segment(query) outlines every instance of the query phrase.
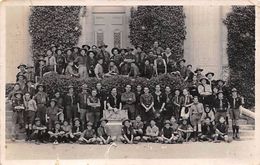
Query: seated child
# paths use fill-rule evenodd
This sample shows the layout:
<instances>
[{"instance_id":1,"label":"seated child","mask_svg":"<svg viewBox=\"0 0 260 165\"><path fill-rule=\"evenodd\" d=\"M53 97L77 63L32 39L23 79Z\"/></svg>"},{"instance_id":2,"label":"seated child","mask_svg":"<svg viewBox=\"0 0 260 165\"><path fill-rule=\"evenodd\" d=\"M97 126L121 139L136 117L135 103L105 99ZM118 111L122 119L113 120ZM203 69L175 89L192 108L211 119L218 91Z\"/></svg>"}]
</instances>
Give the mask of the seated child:
<instances>
[{"instance_id":1,"label":"seated child","mask_svg":"<svg viewBox=\"0 0 260 165\"><path fill-rule=\"evenodd\" d=\"M166 120L164 126L161 131L161 137L158 138L161 143L169 144L176 143L179 138L179 136L178 135L174 136L173 129L169 126L171 126L170 123L172 123L168 120Z\"/></svg>"},{"instance_id":2,"label":"seated child","mask_svg":"<svg viewBox=\"0 0 260 165\"><path fill-rule=\"evenodd\" d=\"M110 131L109 127L106 125L108 122L109 121L105 119L101 119L100 122L101 122L99 128L97 129L98 137L97 139L100 144L109 144L116 140L116 137L112 137Z\"/></svg>"},{"instance_id":3,"label":"seated child","mask_svg":"<svg viewBox=\"0 0 260 165\"><path fill-rule=\"evenodd\" d=\"M123 121L122 124L123 126L121 131L122 135L120 138L121 141L126 144L128 143L129 144L137 143L138 140L140 140L140 137L135 137L134 139L134 132L129 119L127 119Z\"/></svg>"},{"instance_id":4,"label":"seated child","mask_svg":"<svg viewBox=\"0 0 260 165\"><path fill-rule=\"evenodd\" d=\"M80 144L96 144L97 140L96 137L96 133L94 129L93 128L93 123L89 122L88 121L87 126L86 128L81 135L80 139L79 137Z\"/></svg>"},{"instance_id":5,"label":"seated child","mask_svg":"<svg viewBox=\"0 0 260 165\"><path fill-rule=\"evenodd\" d=\"M73 135L72 134L72 130L71 125L69 125L68 121L65 120L63 123L63 125L61 127L64 132L63 137L64 142L67 143L71 143L73 139L72 140Z\"/></svg>"},{"instance_id":6,"label":"seated child","mask_svg":"<svg viewBox=\"0 0 260 165\"><path fill-rule=\"evenodd\" d=\"M61 126L59 121L56 121L55 124L54 128L50 131L48 131L48 133L50 137L50 142L54 142L52 143L55 144L55 145L61 143L63 140L63 136L65 132L61 129Z\"/></svg>"},{"instance_id":7,"label":"seated child","mask_svg":"<svg viewBox=\"0 0 260 165\"><path fill-rule=\"evenodd\" d=\"M173 115L170 119L170 126L173 130L174 137L177 139L175 141L178 143L182 143L183 141L182 136L181 138L181 133L178 129L179 125L178 125L177 121Z\"/></svg>"},{"instance_id":8,"label":"seated child","mask_svg":"<svg viewBox=\"0 0 260 165\"><path fill-rule=\"evenodd\" d=\"M226 119L222 116L220 116L219 120L215 127L216 131L215 132L216 134L214 138L214 142L219 142L218 140L224 141L226 142L230 142L228 135L228 125L226 125L225 120Z\"/></svg>"},{"instance_id":9,"label":"seated child","mask_svg":"<svg viewBox=\"0 0 260 165\"><path fill-rule=\"evenodd\" d=\"M200 135L199 133L199 140L202 141L200 140L205 141L211 141L209 142L213 141L215 134L215 130L213 124L212 125L210 117L207 117L202 125L202 131Z\"/></svg>"},{"instance_id":10,"label":"seated child","mask_svg":"<svg viewBox=\"0 0 260 165\"><path fill-rule=\"evenodd\" d=\"M201 118L202 122L203 123L208 116L211 120L210 121L214 126L215 122L215 116L212 108L210 108L210 106L206 104L204 109L204 113L203 111Z\"/></svg>"},{"instance_id":11,"label":"seated child","mask_svg":"<svg viewBox=\"0 0 260 165\"><path fill-rule=\"evenodd\" d=\"M47 130L46 132L47 127L41 124L40 118L36 117L35 119L35 123L32 128L33 128L32 133L30 136L30 139L35 140L36 145L37 144L40 144L40 142L45 143L47 140Z\"/></svg>"},{"instance_id":12,"label":"seated child","mask_svg":"<svg viewBox=\"0 0 260 165\"><path fill-rule=\"evenodd\" d=\"M142 123L141 118L142 117L138 116L137 115L136 120L135 119L132 123L132 125L134 133L135 138L136 137L139 137L141 139L142 138L144 134L143 130L144 126L143 121Z\"/></svg>"},{"instance_id":13,"label":"seated child","mask_svg":"<svg viewBox=\"0 0 260 165\"><path fill-rule=\"evenodd\" d=\"M147 142L156 142L158 141L159 129L156 125L156 123L153 119L152 121L151 119L150 124L151 125L147 126L145 136L143 136L143 140Z\"/></svg>"},{"instance_id":14,"label":"seated child","mask_svg":"<svg viewBox=\"0 0 260 165\"><path fill-rule=\"evenodd\" d=\"M81 136L82 134L83 129L79 120L79 118L74 118L74 126L72 128L72 137L71 137L73 142L77 142Z\"/></svg>"},{"instance_id":15,"label":"seated child","mask_svg":"<svg viewBox=\"0 0 260 165\"><path fill-rule=\"evenodd\" d=\"M181 119L181 121L180 119L181 123L178 128L178 130L179 130L181 134L181 137L183 140L184 138L187 143L189 139L191 134L193 131L193 129L191 125L187 123L189 122L185 119Z\"/></svg>"}]
</instances>

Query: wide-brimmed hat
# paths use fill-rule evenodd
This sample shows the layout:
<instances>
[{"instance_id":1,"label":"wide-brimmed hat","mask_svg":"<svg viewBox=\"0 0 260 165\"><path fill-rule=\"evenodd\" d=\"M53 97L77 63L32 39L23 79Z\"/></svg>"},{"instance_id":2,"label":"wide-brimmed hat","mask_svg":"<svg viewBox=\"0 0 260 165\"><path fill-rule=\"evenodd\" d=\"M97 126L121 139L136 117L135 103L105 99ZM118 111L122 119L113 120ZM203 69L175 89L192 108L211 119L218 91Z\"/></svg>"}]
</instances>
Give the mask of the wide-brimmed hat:
<instances>
[{"instance_id":1,"label":"wide-brimmed hat","mask_svg":"<svg viewBox=\"0 0 260 165\"><path fill-rule=\"evenodd\" d=\"M80 121L80 119L76 117L76 119L75 117L73 121L75 121L73 122Z\"/></svg>"},{"instance_id":2,"label":"wide-brimmed hat","mask_svg":"<svg viewBox=\"0 0 260 165\"><path fill-rule=\"evenodd\" d=\"M206 77L211 74L212 76L216 75L212 72L209 72L205 74Z\"/></svg>"},{"instance_id":3,"label":"wide-brimmed hat","mask_svg":"<svg viewBox=\"0 0 260 165\"><path fill-rule=\"evenodd\" d=\"M23 95L23 92L20 90L19 90L15 92L14 95L15 97L18 93L19 94Z\"/></svg>"},{"instance_id":4,"label":"wide-brimmed hat","mask_svg":"<svg viewBox=\"0 0 260 165\"><path fill-rule=\"evenodd\" d=\"M120 49L116 47L115 47L111 49L111 53L114 54L114 51L117 50L119 54L120 50Z\"/></svg>"},{"instance_id":5,"label":"wide-brimmed hat","mask_svg":"<svg viewBox=\"0 0 260 165\"><path fill-rule=\"evenodd\" d=\"M25 67L27 68L25 69L34 68L34 66L33 65L29 65Z\"/></svg>"},{"instance_id":6,"label":"wide-brimmed hat","mask_svg":"<svg viewBox=\"0 0 260 165\"><path fill-rule=\"evenodd\" d=\"M225 81L221 79L220 79L216 81L217 85L219 82L222 82L224 85Z\"/></svg>"},{"instance_id":7,"label":"wide-brimmed hat","mask_svg":"<svg viewBox=\"0 0 260 165\"><path fill-rule=\"evenodd\" d=\"M210 82L208 78L207 77L203 77L198 81L202 82L202 80L206 80L206 83L209 84L210 84Z\"/></svg>"},{"instance_id":8,"label":"wide-brimmed hat","mask_svg":"<svg viewBox=\"0 0 260 165\"><path fill-rule=\"evenodd\" d=\"M55 52L57 55L58 51L59 51L63 52L62 51L61 49L56 49Z\"/></svg>"},{"instance_id":9,"label":"wide-brimmed hat","mask_svg":"<svg viewBox=\"0 0 260 165\"><path fill-rule=\"evenodd\" d=\"M21 63L21 65L20 63L17 67L18 69L22 66L26 68L26 64Z\"/></svg>"},{"instance_id":10,"label":"wide-brimmed hat","mask_svg":"<svg viewBox=\"0 0 260 165\"><path fill-rule=\"evenodd\" d=\"M86 84L84 84L80 87L83 89L87 89L88 87L88 85Z\"/></svg>"},{"instance_id":11,"label":"wide-brimmed hat","mask_svg":"<svg viewBox=\"0 0 260 165\"><path fill-rule=\"evenodd\" d=\"M190 64L188 65L187 66L187 67L191 66L192 68L192 65Z\"/></svg>"},{"instance_id":12,"label":"wide-brimmed hat","mask_svg":"<svg viewBox=\"0 0 260 165\"><path fill-rule=\"evenodd\" d=\"M85 125L89 126L93 126L93 123L91 122L87 122L87 124Z\"/></svg>"},{"instance_id":13,"label":"wide-brimmed hat","mask_svg":"<svg viewBox=\"0 0 260 165\"><path fill-rule=\"evenodd\" d=\"M50 102L53 102L57 103L57 100L53 98L53 99L50 100Z\"/></svg>"},{"instance_id":14,"label":"wide-brimmed hat","mask_svg":"<svg viewBox=\"0 0 260 165\"><path fill-rule=\"evenodd\" d=\"M26 76L22 73L21 72L16 75L17 78L21 76L24 78L22 79L26 79Z\"/></svg>"},{"instance_id":15,"label":"wide-brimmed hat","mask_svg":"<svg viewBox=\"0 0 260 165\"><path fill-rule=\"evenodd\" d=\"M76 46L75 46L73 47L72 48L73 52L74 50L75 49L81 50L80 49L80 48Z\"/></svg>"},{"instance_id":16,"label":"wide-brimmed hat","mask_svg":"<svg viewBox=\"0 0 260 165\"><path fill-rule=\"evenodd\" d=\"M65 54L66 53L69 51L73 52L72 48L69 48L65 50Z\"/></svg>"},{"instance_id":17,"label":"wide-brimmed hat","mask_svg":"<svg viewBox=\"0 0 260 165\"><path fill-rule=\"evenodd\" d=\"M108 120L104 118L101 118L100 121L100 123L104 121L107 123L108 123Z\"/></svg>"},{"instance_id":18,"label":"wide-brimmed hat","mask_svg":"<svg viewBox=\"0 0 260 165\"><path fill-rule=\"evenodd\" d=\"M37 117L36 116L35 121L40 121L40 119L41 118Z\"/></svg>"},{"instance_id":19,"label":"wide-brimmed hat","mask_svg":"<svg viewBox=\"0 0 260 165\"><path fill-rule=\"evenodd\" d=\"M68 88L68 89L73 88L75 87L73 85L69 85Z\"/></svg>"},{"instance_id":20,"label":"wide-brimmed hat","mask_svg":"<svg viewBox=\"0 0 260 165\"><path fill-rule=\"evenodd\" d=\"M193 72L198 73L196 72L201 71L202 73L203 69L201 68L195 68L197 69Z\"/></svg>"},{"instance_id":21,"label":"wide-brimmed hat","mask_svg":"<svg viewBox=\"0 0 260 165\"><path fill-rule=\"evenodd\" d=\"M236 88L232 88L231 92L232 91L233 92L237 92L237 89Z\"/></svg>"},{"instance_id":22,"label":"wide-brimmed hat","mask_svg":"<svg viewBox=\"0 0 260 165\"><path fill-rule=\"evenodd\" d=\"M167 119L164 123L164 125L169 124L170 124L172 123L168 120Z\"/></svg>"},{"instance_id":23,"label":"wide-brimmed hat","mask_svg":"<svg viewBox=\"0 0 260 165\"><path fill-rule=\"evenodd\" d=\"M83 48L87 47L89 51L90 47L89 45L82 45L82 49Z\"/></svg>"},{"instance_id":24,"label":"wide-brimmed hat","mask_svg":"<svg viewBox=\"0 0 260 165\"><path fill-rule=\"evenodd\" d=\"M222 93L223 95L223 90L219 90L217 94L218 94Z\"/></svg>"},{"instance_id":25,"label":"wide-brimmed hat","mask_svg":"<svg viewBox=\"0 0 260 165\"><path fill-rule=\"evenodd\" d=\"M96 52L92 50L91 50L87 51L87 53L88 57L91 52L95 55L96 55Z\"/></svg>"},{"instance_id":26,"label":"wide-brimmed hat","mask_svg":"<svg viewBox=\"0 0 260 165\"><path fill-rule=\"evenodd\" d=\"M92 45L91 47L92 49L95 48L99 48L95 45Z\"/></svg>"},{"instance_id":27,"label":"wide-brimmed hat","mask_svg":"<svg viewBox=\"0 0 260 165\"><path fill-rule=\"evenodd\" d=\"M122 125L124 125L126 121L131 122L129 119L125 119L122 123Z\"/></svg>"},{"instance_id":28,"label":"wide-brimmed hat","mask_svg":"<svg viewBox=\"0 0 260 165\"><path fill-rule=\"evenodd\" d=\"M103 47L107 48L109 46L104 43L103 43L97 48L102 48Z\"/></svg>"},{"instance_id":29,"label":"wide-brimmed hat","mask_svg":"<svg viewBox=\"0 0 260 165\"><path fill-rule=\"evenodd\" d=\"M26 81L26 85L28 82L34 83L35 81L31 79L30 79Z\"/></svg>"},{"instance_id":30,"label":"wide-brimmed hat","mask_svg":"<svg viewBox=\"0 0 260 165\"><path fill-rule=\"evenodd\" d=\"M44 87L42 88L46 87L42 84L38 84L36 88L37 89L40 87Z\"/></svg>"},{"instance_id":31,"label":"wide-brimmed hat","mask_svg":"<svg viewBox=\"0 0 260 165\"><path fill-rule=\"evenodd\" d=\"M181 61L185 63L187 61L185 59L181 59L177 62L180 63Z\"/></svg>"}]
</instances>

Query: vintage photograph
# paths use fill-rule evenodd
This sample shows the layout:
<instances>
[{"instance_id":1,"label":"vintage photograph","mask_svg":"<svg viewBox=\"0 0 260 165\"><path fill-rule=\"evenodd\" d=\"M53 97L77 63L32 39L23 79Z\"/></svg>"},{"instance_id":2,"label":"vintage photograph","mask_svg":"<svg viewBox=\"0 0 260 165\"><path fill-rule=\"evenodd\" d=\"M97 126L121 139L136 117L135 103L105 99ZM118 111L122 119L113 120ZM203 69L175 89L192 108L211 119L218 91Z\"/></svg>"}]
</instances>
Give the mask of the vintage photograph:
<instances>
[{"instance_id":1,"label":"vintage photograph","mask_svg":"<svg viewBox=\"0 0 260 165\"><path fill-rule=\"evenodd\" d=\"M6 52L5 113L5 159L9 160L90 159L217 159L235 158L254 159L255 145L255 6L157 6L16 6L5 6L6 44Z\"/></svg>"}]
</instances>

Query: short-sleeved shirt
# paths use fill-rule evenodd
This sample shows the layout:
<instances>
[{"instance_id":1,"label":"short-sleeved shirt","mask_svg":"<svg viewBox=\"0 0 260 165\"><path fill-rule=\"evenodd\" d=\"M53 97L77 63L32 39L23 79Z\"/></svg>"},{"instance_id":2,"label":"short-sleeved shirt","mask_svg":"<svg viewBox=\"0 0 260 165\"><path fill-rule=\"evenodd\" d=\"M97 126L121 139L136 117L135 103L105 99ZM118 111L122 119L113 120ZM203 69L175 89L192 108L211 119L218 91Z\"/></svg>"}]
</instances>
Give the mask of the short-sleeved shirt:
<instances>
[{"instance_id":1,"label":"short-sleeved shirt","mask_svg":"<svg viewBox=\"0 0 260 165\"><path fill-rule=\"evenodd\" d=\"M84 129L83 136L83 137L88 139L91 138L95 137L96 135L96 133L94 129L89 129L91 130L87 129L85 131Z\"/></svg>"},{"instance_id":2,"label":"short-sleeved shirt","mask_svg":"<svg viewBox=\"0 0 260 165\"><path fill-rule=\"evenodd\" d=\"M34 111L34 113L37 109L37 105L35 100L33 99L28 100L30 101L24 101L25 107L25 111Z\"/></svg>"},{"instance_id":3,"label":"short-sleeved shirt","mask_svg":"<svg viewBox=\"0 0 260 165\"><path fill-rule=\"evenodd\" d=\"M146 135L149 136L158 136L159 134L159 129L156 125L152 127L151 126L147 126L146 131Z\"/></svg>"},{"instance_id":4,"label":"short-sleeved shirt","mask_svg":"<svg viewBox=\"0 0 260 165\"><path fill-rule=\"evenodd\" d=\"M150 94L142 94L140 97L140 103L142 103L147 107L148 107L154 102L154 98L153 98L152 94L148 93Z\"/></svg>"},{"instance_id":5,"label":"short-sleeved shirt","mask_svg":"<svg viewBox=\"0 0 260 165\"><path fill-rule=\"evenodd\" d=\"M171 127L167 128L165 127L163 128L162 129L161 133L164 137L168 138L172 138L171 137L173 133L173 129Z\"/></svg>"},{"instance_id":6,"label":"short-sleeved shirt","mask_svg":"<svg viewBox=\"0 0 260 165\"><path fill-rule=\"evenodd\" d=\"M38 92L34 97L35 100L37 104L47 104L48 98L48 97L47 93L43 92Z\"/></svg>"}]
</instances>

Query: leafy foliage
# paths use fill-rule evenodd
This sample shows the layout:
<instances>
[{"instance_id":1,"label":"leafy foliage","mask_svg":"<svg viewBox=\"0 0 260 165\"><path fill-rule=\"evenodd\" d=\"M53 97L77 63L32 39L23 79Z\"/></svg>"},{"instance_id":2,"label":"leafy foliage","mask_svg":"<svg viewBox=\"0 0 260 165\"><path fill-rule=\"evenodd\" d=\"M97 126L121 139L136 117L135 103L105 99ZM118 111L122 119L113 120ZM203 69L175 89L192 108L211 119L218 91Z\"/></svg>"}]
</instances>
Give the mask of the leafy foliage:
<instances>
[{"instance_id":1,"label":"leafy foliage","mask_svg":"<svg viewBox=\"0 0 260 165\"><path fill-rule=\"evenodd\" d=\"M71 47L77 44L79 37L81 33L81 26L79 22L79 16L81 7L77 6L36 6L31 8L31 14L29 20L29 32L31 36L32 44L31 43L32 52L34 57L45 54L47 49L49 49L52 44L56 45L60 45L62 47Z\"/></svg>"},{"instance_id":2,"label":"leafy foliage","mask_svg":"<svg viewBox=\"0 0 260 165\"><path fill-rule=\"evenodd\" d=\"M136 46L143 42L144 51L150 49L154 41L159 41L160 45L165 49L167 45L172 49L172 53L177 57L182 57L184 50L183 46L185 38L186 33L185 20L185 15L182 6L138 6L137 9L132 8L131 13L131 18L129 26L130 28L130 35L129 37L132 45Z\"/></svg>"},{"instance_id":3,"label":"leafy foliage","mask_svg":"<svg viewBox=\"0 0 260 165\"><path fill-rule=\"evenodd\" d=\"M228 31L228 44L227 51L230 69L230 86L236 87L241 93L245 97L246 105L250 107L255 105L255 6L234 6L224 22L227 27Z\"/></svg>"}]
</instances>

